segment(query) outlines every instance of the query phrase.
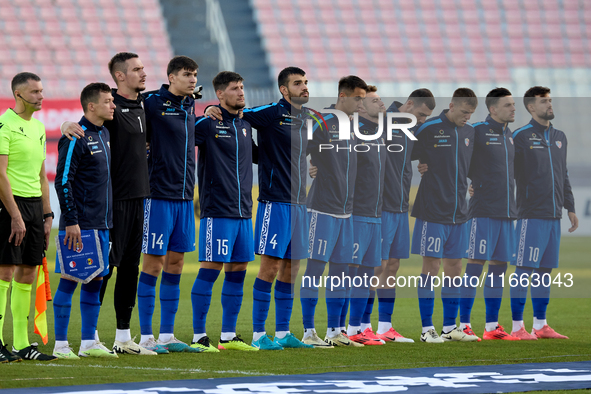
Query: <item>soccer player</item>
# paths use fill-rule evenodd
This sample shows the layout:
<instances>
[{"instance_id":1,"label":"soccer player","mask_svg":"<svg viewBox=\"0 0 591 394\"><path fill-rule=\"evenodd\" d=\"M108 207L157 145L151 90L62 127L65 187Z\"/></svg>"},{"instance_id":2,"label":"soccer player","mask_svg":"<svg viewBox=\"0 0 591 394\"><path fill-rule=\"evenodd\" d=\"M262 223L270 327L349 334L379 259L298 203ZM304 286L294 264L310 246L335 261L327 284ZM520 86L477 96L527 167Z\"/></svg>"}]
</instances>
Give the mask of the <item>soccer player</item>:
<instances>
[{"instance_id":1,"label":"soccer player","mask_svg":"<svg viewBox=\"0 0 591 394\"><path fill-rule=\"evenodd\" d=\"M248 262L254 260L252 215L253 149L256 163L256 147L254 143L250 124L239 117L239 112L245 105L243 78L235 72L221 71L213 80L213 86L220 103L223 121L207 117L198 118L195 127L195 143L199 146L198 171L201 214L199 233L199 259L201 265L191 293L193 309L193 321L194 335L191 347L206 352L218 352L224 350L259 351L259 349L249 345L236 335L236 325L243 298L243 286ZM223 267L225 274L221 297L223 311L221 337L217 349L211 345L206 332L206 319L211 301L213 286Z\"/></svg>"},{"instance_id":2,"label":"soccer player","mask_svg":"<svg viewBox=\"0 0 591 394\"><path fill-rule=\"evenodd\" d=\"M428 165L429 170L422 176L412 213L416 220L414 228L411 253L423 256L423 267L418 288L419 306L422 323L421 342L440 343L446 341L477 341L476 336L466 334L455 325L459 306L460 288L450 280L461 275L461 260L467 248L467 241L462 226L468 220L468 209L465 198L468 187L467 176L474 145L474 128L467 122L477 106L477 99L473 91L467 88L459 88L454 93L448 110L444 110L438 117L430 119L419 128L415 134L418 140L413 147L413 157ZM442 281L442 297L444 321L441 339L437 334L432 323L434 301L434 290L432 286L432 277L438 274L442 258L445 275L449 277Z\"/></svg>"},{"instance_id":3,"label":"soccer player","mask_svg":"<svg viewBox=\"0 0 591 394\"><path fill-rule=\"evenodd\" d=\"M140 345L150 350L155 350L157 344L164 346L171 352L200 352L200 349L193 348L174 337L174 323L179 301L180 290L179 286L184 260L184 253L195 251L195 224L193 200L195 179L195 121L193 92L196 86L198 66L193 60L185 56L176 56L168 62L167 71L169 85L162 85L158 93L147 96L144 103L147 125L147 139L150 144L150 155L148 161L150 180L150 197L145 200L144 213L144 227L142 247L143 263L137 291L141 333ZM160 290L161 319L159 340L155 342L152 330L152 318L155 304L156 282L162 271Z\"/></svg>"},{"instance_id":4,"label":"soccer player","mask_svg":"<svg viewBox=\"0 0 591 394\"><path fill-rule=\"evenodd\" d=\"M398 130L393 130L392 140L386 143L402 145L405 149L401 152L396 149L386 150L387 160L386 159L382 220L381 266L375 269L380 279L380 285L386 286L377 288L379 320L377 332L377 337L385 341L406 342L415 342L402 336L392 326L392 318L396 295L395 281L393 286L389 286L388 278L395 278L400 265L400 259L409 259L410 237L408 216L410 187L412 178L411 156L415 142ZM426 120L432 113L435 107L435 100L430 90L423 88L412 92L404 104L395 102L388 108L387 112L397 112L413 114L417 119L417 125L410 131L415 132ZM362 329L371 329L370 320L371 308L374 297L370 294L367 313L365 314Z\"/></svg>"},{"instance_id":5,"label":"soccer player","mask_svg":"<svg viewBox=\"0 0 591 394\"><path fill-rule=\"evenodd\" d=\"M517 216L514 193L514 161L515 151L511 131L507 125L515 120L515 103L510 91L504 88L495 88L488 93L485 103L489 113L485 121L474 124L475 133L474 140L474 150L468 174L475 192L469 201L469 234L467 262L464 276L465 280L460 291L460 330L469 335L474 335L470 322L471 312L479 281L485 261L489 261L489 273L485 280L484 294L486 309L486 324L483 336L484 340L519 340L504 331L503 327L498 324L498 317L503 291L503 280L507 267L507 262L512 260L514 249L514 221Z\"/></svg>"},{"instance_id":6,"label":"soccer player","mask_svg":"<svg viewBox=\"0 0 591 394\"><path fill-rule=\"evenodd\" d=\"M311 155L313 164L319 168L310 190L308 208L310 219L309 242L309 258L302 283L301 298L304 328L303 342L319 348L338 346L350 346L359 347L364 345L348 339L340 330L340 315L345 302L346 290L342 282L326 288L326 299L328 319L327 332L324 344L316 334L314 318L318 297L319 284L327 262L329 263L328 276L342 279L349 264L353 264L353 220L351 215L353 211L353 194L357 169L357 157L352 145L356 140L339 140L339 123L336 115L325 113L321 122L314 125L313 139L308 142L308 151ZM329 107L351 115L357 111L366 95L368 85L360 78L353 75L341 78L338 87L339 96L336 105Z\"/></svg>"},{"instance_id":7,"label":"soccer player","mask_svg":"<svg viewBox=\"0 0 591 394\"><path fill-rule=\"evenodd\" d=\"M357 163L357 176L355 182L356 193L353 203L353 221L354 245L353 264L349 264L348 277L367 278L358 286L352 286L348 292L341 315L341 327L345 325L344 320L350 302L350 314L347 335L350 340L366 345L384 345L384 341L375 336L371 329L361 330L361 320L366 308L369 296L369 283L366 281L374 275L374 268L380 265L381 233L381 221L385 172L387 155L384 136L370 141L363 141L364 148L358 148ZM386 108L377 91L377 86L368 85L366 97L362 101L363 105L359 107L359 132L363 135L374 135L378 129L379 119L380 114L384 115Z\"/></svg>"},{"instance_id":8,"label":"soccer player","mask_svg":"<svg viewBox=\"0 0 591 394\"><path fill-rule=\"evenodd\" d=\"M45 129L42 123L33 117L33 113L41 109L43 98L43 87L40 78L33 73L23 72L18 74L12 79L11 86L15 101L15 109L8 109L0 118L0 362L20 361L21 359L45 361L54 360L54 356L44 354L38 351L36 343L29 344L27 326L30 307L30 297L37 267L42 264L42 260L49 241L53 215L50 204L49 188L45 168ZM14 354L7 349L2 335L9 288L12 281L11 310L13 318L13 346Z\"/></svg>"},{"instance_id":9,"label":"soccer player","mask_svg":"<svg viewBox=\"0 0 591 394\"><path fill-rule=\"evenodd\" d=\"M62 136L58 145L59 151L55 186L60 203L61 212L59 229L61 235L65 235L63 243L70 249L75 248L82 244L81 230L98 230L99 246L105 259L104 270L88 283L81 285L80 300L82 339L78 355L74 354L67 339L67 334L71 312L72 299L78 283L62 276L53 300L56 340L53 355L63 359L79 359L79 356L86 357L119 358L115 352L109 350L94 338L100 309L100 291L102 279L109 271L109 230L112 226L112 188L110 176L110 137L108 129L104 125L105 120L112 120L115 107L110 87L103 83L91 83L82 90L80 99L84 114L79 123L85 132L85 138L69 140L66 136ZM56 272L61 274L60 265L56 263Z\"/></svg>"},{"instance_id":10,"label":"soccer player","mask_svg":"<svg viewBox=\"0 0 591 394\"><path fill-rule=\"evenodd\" d=\"M517 188L517 207L518 215L517 230L519 234L516 260L511 263L516 265L515 273L519 279L517 286L511 288L511 304L513 324L512 335L523 339L554 338L569 339L555 331L546 323L546 312L550 296L550 281L546 279L551 275L552 269L558 267L560 240L561 235L560 222L563 206L567 211L572 227L567 231L572 232L578 228L578 219L575 213L575 204L567 171L567 138L563 132L554 128L551 122L555 117L549 87L534 86L524 94L524 105L533 118L529 124L515 131L513 137L515 148L515 177ZM529 338L523 324L523 314L528 288L521 284L528 278L532 281L531 294L534 316L533 329Z\"/></svg>"},{"instance_id":11,"label":"soccer player","mask_svg":"<svg viewBox=\"0 0 591 394\"><path fill-rule=\"evenodd\" d=\"M146 73L143 65L137 54L126 52L116 53L109 63L109 71L117 86L112 92L116 107L113 120L107 120L104 124L111 134L111 178L113 186L113 227L109 232L112 245L109 258L110 271L103 279L100 295L102 304L107 285L115 267L117 271L114 293L114 304L116 316L116 333L113 348L116 352L135 355L150 355L154 353L138 345L131 338L130 322L136 298L143 229L143 214L144 198L150 194L149 185L148 166L146 156L146 120L143 105L143 96L139 93L145 90ZM62 126L65 135L84 137L84 132L77 123L68 122ZM161 346L152 346L158 353L169 353Z\"/></svg>"},{"instance_id":12,"label":"soccer player","mask_svg":"<svg viewBox=\"0 0 591 394\"><path fill-rule=\"evenodd\" d=\"M296 67L287 67L278 74L278 86L283 98L276 103L243 110L243 118L257 129L258 147L260 154L258 167L259 175L259 206L257 212L255 235L255 252L261 256L261 264L253 289L253 346L266 350L278 350L282 348L302 348L313 347L303 343L292 334L289 327L293 305L293 288L301 260L308 256L308 224L306 208L306 159L307 139L305 123L309 111L303 106L308 100L308 82L304 70ZM271 287L275 279L275 288L276 328L273 342L266 334L265 326L271 299ZM217 107L209 107L206 113L222 120Z\"/></svg>"}]
</instances>

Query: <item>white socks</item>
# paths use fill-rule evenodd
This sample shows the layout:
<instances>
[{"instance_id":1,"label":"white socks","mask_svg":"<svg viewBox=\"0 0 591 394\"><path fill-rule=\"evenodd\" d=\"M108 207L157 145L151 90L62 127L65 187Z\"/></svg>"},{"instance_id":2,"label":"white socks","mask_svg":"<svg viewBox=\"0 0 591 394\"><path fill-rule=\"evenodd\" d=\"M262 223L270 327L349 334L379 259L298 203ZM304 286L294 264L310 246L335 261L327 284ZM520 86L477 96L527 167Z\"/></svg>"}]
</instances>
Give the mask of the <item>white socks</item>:
<instances>
[{"instance_id":1,"label":"white socks","mask_svg":"<svg viewBox=\"0 0 591 394\"><path fill-rule=\"evenodd\" d=\"M443 326L442 330L444 333L448 333L455 329L458 326L454 325L451 325L447 326Z\"/></svg>"},{"instance_id":2,"label":"white socks","mask_svg":"<svg viewBox=\"0 0 591 394\"><path fill-rule=\"evenodd\" d=\"M82 340L81 343L81 349L87 349L94 345L97 342L94 340Z\"/></svg>"},{"instance_id":3,"label":"white socks","mask_svg":"<svg viewBox=\"0 0 591 394\"><path fill-rule=\"evenodd\" d=\"M512 323L512 332L516 332L520 330L524 325L523 320L519 321L515 321L515 319Z\"/></svg>"},{"instance_id":4,"label":"white socks","mask_svg":"<svg viewBox=\"0 0 591 394\"><path fill-rule=\"evenodd\" d=\"M427 332L431 329L433 329L434 331L435 327L433 326L425 326L427 327L422 327L422 333L426 333Z\"/></svg>"},{"instance_id":5,"label":"white socks","mask_svg":"<svg viewBox=\"0 0 591 394\"><path fill-rule=\"evenodd\" d=\"M335 337L340 333L341 333L340 328L341 327L328 327L326 336L330 338L334 338Z\"/></svg>"},{"instance_id":6,"label":"white socks","mask_svg":"<svg viewBox=\"0 0 591 394\"><path fill-rule=\"evenodd\" d=\"M538 319L534 317L533 327L535 330L539 330L541 329L547 324L546 319Z\"/></svg>"},{"instance_id":7,"label":"white socks","mask_svg":"<svg viewBox=\"0 0 591 394\"><path fill-rule=\"evenodd\" d=\"M130 329L127 329L123 330L117 329L116 331L116 335L115 340L123 343L127 342L131 340L131 336Z\"/></svg>"},{"instance_id":8,"label":"white socks","mask_svg":"<svg viewBox=\"0 0 591 394\"><path fill-rule=\"evenodd\" d=\"M258 340L265 335L266 335L266 332L264 331L262 332L253 332L253 341L257 341Z\"/></svg>"},{"instance_id":9,"label":"white socks","mask_svg":"<svg viewBox=\"0 0 591 394\"><path fill-rule=\"evenodd\" d=\"M469 323L460 323L460 329L463 330L468 326L471 324ZM447 332L446 330L445 332Z\"/></svg>"},{"instance_id":10,"label":"white socks","mask_svg":"<svg viewBox=\"0 0 591 394\"><path fill-rule=\"evenodd\" d=\"M494 322L488 323L488 321L485 325L485 330L488 332L494 331L497 327L498 326L498 322Z\"/></svg>"},{"instance_id":11,"label":"white socks","mask_svg":"<svg viewBox=\"0 0 591 394\"><path fill-rule=\"evenodd\" d=\"M166 334L160 333L159 336L159 341L165 343L170 341L174 336L172 333L168 333Z\"/></svg>"},{"instance_id":12,"label":"white socks","mask_svg":"<svg viewBox=\"0 0 591 394\"><path fill-rule=\"evenodd\" d=\"M144 343L150 340L150 339L154 339L154 336L152 335L141 335L140 343Z\"/></svg>"},{"instance_id":13,"label":"white socks","mask_svg":"<svg viewBox=\"0 0 591 394\"><path fill-rule=\"evenodd\" d=\"M311 329L306 329L304 330L304 334L303 339L305 339L314 335L313 334L317 333L316 332L315 328L309 328Z\"/></svg>"},{"instance_id":14,"label":"white socks","mask_svg":"<svg viewBox=\"0 0 591 394\"><path fill-rule=\"evenodd\" d=\"M222 332L221 335L221 340L226 341L230 341L236 337L236 333L234 332Z\"/></svg>"},{"instance_id":15,"label":"white socks","mask_svg":"<svg viewBox=\"0 0 591 394\"><path fill-rule=\"evenodd\" d=\"M389 331L392 326L391 322L381 322L381 320L378 324L378 328L377 333L379 334L383 334Z\"/></svg>"},{"instance_id":16,"label":"white socks","mask_svg":"<svg viewBox=\"0 0 591 394\"><path fill-rule=\"evenodd\" d=\"M285 338L290 332L291 331L276 331L275 336L276 338L281 339Z\"/></svg>"},{"instance_id":17,"label":"white socks","mask_svg":"<svg viewBox=\"0 0 591 394\"><path fill-rule=\"evenodd\" d=\"M353 326L349 325L347 331L347 336L349 336L349 337L357 334L361 331L360 328L362 327L358 326Z\"/></svg>"},{"instance_id":18,"label":"white socks","mask_svg":"<svg viewBox=\"0 0 591 394\"><path fill-rule=\"evenodd\" d=\"M58 341L56 340L55 342L54 349L58 349L67 346L69 346L69 342L67 340L65 341Z\"/></svg>"},{"instance_id":19,"label":"white socks","mask_svg":"<svg viewBox=\"0 0 591 394\"><path fill-rule=\"evenodd\" d=\"M192 342L195 343L199 341L200 339L206 336L206 333L201 333L197 334L194 334Z\"/></svg>"},{"instance_id":20,"label":"white socks","mask_svg":"<svg viewBox=\"0 0 591 394\"><path fill-rule=\"evenodd\" d=\"M372 330L373 333L373 329L371 324L369 323L361 323L361 331L363 332L368 328Z\"/></svg>"}]
</instances>

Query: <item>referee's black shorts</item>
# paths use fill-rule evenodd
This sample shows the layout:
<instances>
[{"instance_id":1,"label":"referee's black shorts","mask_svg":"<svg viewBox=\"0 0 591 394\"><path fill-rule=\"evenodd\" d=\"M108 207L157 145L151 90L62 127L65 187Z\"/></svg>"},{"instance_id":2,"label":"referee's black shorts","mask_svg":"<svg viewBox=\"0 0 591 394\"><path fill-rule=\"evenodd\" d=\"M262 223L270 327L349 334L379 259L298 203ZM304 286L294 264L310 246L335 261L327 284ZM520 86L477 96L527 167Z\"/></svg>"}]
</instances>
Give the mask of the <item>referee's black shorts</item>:
<instances>
[{"instance_id":1,"label":"referee's black shorts","mask_svg":"<svg viewBox=\"0 0 591 394\"><path fill-rule=\"evenodd\" d=\"M143 231L144 213L144 198L114 201L113 206L113 227L110 231L111 249L109 257L109 264L116 267L132 265L139 266L140 261Z\"/></svg>"},{"instance_id":2,"label":"referee's black shorts","mask_svg":"<svg viewBox=\"0 0 591 394\"><path fill-rule=\"evenodd\" d=\"M25 224L26 231L25 236L21 244L17 247L13 238L12 242L8 242L11 232L11 217L2 202L0 200L0 264L9 265L17 265L24 264L32 266L37 266L42 264L44 253L44 242L45 240L42 197L36 197L26 198L14 196L15 201Z\"/></svg>"}]
</instances>

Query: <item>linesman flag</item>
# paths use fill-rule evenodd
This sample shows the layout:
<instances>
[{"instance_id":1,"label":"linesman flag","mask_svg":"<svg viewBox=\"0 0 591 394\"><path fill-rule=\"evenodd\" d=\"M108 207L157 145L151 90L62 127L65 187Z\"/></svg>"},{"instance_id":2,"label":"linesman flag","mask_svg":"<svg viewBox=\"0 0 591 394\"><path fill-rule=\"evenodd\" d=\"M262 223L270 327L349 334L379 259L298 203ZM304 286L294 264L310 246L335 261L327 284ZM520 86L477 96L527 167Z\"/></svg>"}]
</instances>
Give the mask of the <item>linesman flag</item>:
<instances>
[{"instance_id":1,"label":"linesman flag","mask_svg":"<svg viewBox=\"0 0 591 394\"><path fill-rule=\"evenodd\" d=\"M49 280L49 276L46 257L44 256L42 265L38 266L37 277L35 307L34 330L35 333L41 336L43 344L47 344L48 340L48 333L46 312L47 308L47 302L52 300Z\"/></svg>"}]
</instances>

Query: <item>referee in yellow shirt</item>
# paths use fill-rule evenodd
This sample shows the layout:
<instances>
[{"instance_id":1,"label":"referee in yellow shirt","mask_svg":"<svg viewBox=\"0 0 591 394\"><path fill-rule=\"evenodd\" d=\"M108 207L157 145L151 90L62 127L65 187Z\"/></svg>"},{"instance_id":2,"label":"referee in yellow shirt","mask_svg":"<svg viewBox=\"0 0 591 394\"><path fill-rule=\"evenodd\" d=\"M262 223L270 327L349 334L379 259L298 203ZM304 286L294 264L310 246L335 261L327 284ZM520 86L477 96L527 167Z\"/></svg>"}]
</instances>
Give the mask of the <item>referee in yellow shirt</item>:
<instances>
[{"instance_id":1,"label":"referee in yellow shirt","mask_svg":"<svg viewBox=\"0 0 591 394\"><path fill-rule=\"evenodd\" d=\"M33 113L41 109L43 98L43 88L40 78L33 73L23 72L16 75L12 80L11 86L15 101L14 109L9 108L0 118L0 362L20 361L21 359L43 361L54 360L55 356L43 354L37 350L37 344L30 344L28 338L28 319L32 285L35 279L36 267L42 264L43 255L49 240L53 216L50 204L49 188L45 168L45 153L46 138L44 125L32 117ZM13 349L10 353L3 340L3 325L9 289L12 281L11 310L13 318Z\"/></svg>"}]
</instances>

